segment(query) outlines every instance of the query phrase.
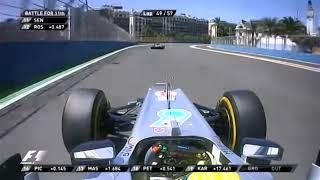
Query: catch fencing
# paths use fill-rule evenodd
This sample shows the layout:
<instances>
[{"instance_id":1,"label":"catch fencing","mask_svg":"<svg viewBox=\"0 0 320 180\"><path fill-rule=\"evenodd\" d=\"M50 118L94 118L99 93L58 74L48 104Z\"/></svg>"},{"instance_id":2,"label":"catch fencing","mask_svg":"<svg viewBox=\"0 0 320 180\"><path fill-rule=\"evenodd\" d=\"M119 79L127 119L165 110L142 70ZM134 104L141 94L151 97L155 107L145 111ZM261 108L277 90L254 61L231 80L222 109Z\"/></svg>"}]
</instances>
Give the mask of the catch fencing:
<instances>
[{"instance_id":1,"label":"catch fencing","mask_svg":"<svg viewBox=\"0 0 320 180\"><path fill-rule=\"evenodd\" d=\"M276 50L280 50L297 51L299 50L299 46L289 38L286 36L275 36L259 35L254 37L250 36L242 36L238 37L234 36L216 37L212 39L211 43L213 44L224 45L232 45L244 47L257 48L269 49Z\"/></svg>"},{"instance_id":2,"label":"catch fencing","mask_svg":"<svg viewBox=\"0 0 320 180\"><path fill-rule=\"evenodd\" d=\"M15 12L15 14L0 13L0 42L25 41L57 41L61 40L84 41L135 41L130 37L129 33L112 22L113 17L106 8L94 9L85 5L80 3L76 8L65 1L55 1L61 5L56 4L52 9L69 11L69 27L63 31L32 31L20 30L21 26L20 22L21 20L20 14L26 9L44 9L44 5L40 5L38 1L35 0L28 3L32 5L24 7L19 7L19 4L13 4L17 1L9 1L5 3L0 2L0 11L9 9L9 12Z\"/></svg>"}]
</instances>

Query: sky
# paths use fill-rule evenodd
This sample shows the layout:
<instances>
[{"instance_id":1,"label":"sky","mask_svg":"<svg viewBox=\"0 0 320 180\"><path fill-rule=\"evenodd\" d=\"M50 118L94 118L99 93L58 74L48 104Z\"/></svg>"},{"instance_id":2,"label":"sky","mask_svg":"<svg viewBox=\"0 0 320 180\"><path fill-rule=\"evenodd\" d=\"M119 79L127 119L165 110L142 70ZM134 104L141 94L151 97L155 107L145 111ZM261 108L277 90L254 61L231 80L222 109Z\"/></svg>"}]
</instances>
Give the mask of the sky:
<instances>
[{"instance_id":1,"label":"sky","mask_svg":"<svg viewBox=\"0 0 320 180\"><path fill-rule=\"evenodd\" d=\"M298 17L301 21L305 22L306 14L307 0L88 0L90 7L99 8L104 4L119 5L123 6L125 10L129 10L133 9L137 11L140 11L144 9L177 9L177 14L184 13L189 14L192 16L209 20L215 17L219 17L223 20L230 22L237 23L242 20L259 19L265 17L276 17L281 18L285 16L289 16ZM1 2L22 7L22 2L26 2L27 0L0 0L0 13L13 14L19 14L19 9L12 8L1 6ZM320 13L320 0L313 0L314 8L316 9L316 13ZM32 2L38 4L43 4L43 0L30 0ZM8 18L8 16L0 15L0 21L4 18ZM35 8L35 6L29 3L29 8ZM75 0L74 5L82 4ZM57 2L57 6L61 6L61 3ZM61 0L67 2L70 0ZM79 0L84 2L86 0Z\"/></svg>"}]
</instances>

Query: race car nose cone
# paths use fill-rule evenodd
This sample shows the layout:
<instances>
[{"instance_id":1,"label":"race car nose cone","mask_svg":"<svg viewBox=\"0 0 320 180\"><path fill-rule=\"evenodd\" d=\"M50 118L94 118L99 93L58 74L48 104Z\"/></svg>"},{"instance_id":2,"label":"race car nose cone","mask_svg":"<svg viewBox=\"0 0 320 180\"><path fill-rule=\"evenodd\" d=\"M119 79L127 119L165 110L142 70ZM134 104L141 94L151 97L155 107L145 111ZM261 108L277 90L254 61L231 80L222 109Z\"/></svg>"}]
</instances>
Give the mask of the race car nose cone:
<instances>
[{"instance_id":1,"label":"race car nose cone","mask_svg":"<svg viewBox=\"0 0 320 180\"><path fill-rule=\"evenodd\" d=\"M159 153L161 149L159 145L156 145L152 147L152 152L155 153Z\"/></svg>"}]
</instances>

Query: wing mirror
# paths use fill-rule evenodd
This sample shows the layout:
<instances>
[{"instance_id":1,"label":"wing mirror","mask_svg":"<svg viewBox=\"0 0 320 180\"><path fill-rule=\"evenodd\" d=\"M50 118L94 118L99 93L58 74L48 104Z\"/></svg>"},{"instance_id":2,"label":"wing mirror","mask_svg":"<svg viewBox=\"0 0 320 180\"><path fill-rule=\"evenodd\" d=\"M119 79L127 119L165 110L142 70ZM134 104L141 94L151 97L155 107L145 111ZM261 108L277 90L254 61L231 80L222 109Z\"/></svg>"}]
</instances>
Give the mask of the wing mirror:
<instances>
[{"instance_id":1,"label":"wing mirror","mask_svg":"<svg viewBox=\"0 0 320 180\"><path fill-rule=\"evenodd\" d=\"M108 140L104 140L100 141L92 141L81 144L77 146L70 152L71 160L72 164L83 165L101 165L110 164L113 159L114 159L116 155L115 146L112 141Z\"/></svg>"},{"instance_id":2,"label":"wing mirror","mask_svg":"<svg viewBox=\"0 0 320 180\"><path fill-rule=\"evenodd\" d=\"M280 161L282 158L284 149L278 144L274 142L268 140L255 138L244 138L242 142L241 149L242 156L246 158L247 161L251 160L251 162L261 163L265 162L270 163L271 159L272 160Z\"/></svg>"},{"instance_id":3,"label":"wing mirror","mask_svg":"<svg viewBox=\"0 0 320 180\"><path fill-rule=\"evenodd\" d=\"M320 152L319 150L317 158L314 164L313 162L311 168L308 173L307 180L315 180L319 179L320 175Z\"/></svg>"}]
</instances>

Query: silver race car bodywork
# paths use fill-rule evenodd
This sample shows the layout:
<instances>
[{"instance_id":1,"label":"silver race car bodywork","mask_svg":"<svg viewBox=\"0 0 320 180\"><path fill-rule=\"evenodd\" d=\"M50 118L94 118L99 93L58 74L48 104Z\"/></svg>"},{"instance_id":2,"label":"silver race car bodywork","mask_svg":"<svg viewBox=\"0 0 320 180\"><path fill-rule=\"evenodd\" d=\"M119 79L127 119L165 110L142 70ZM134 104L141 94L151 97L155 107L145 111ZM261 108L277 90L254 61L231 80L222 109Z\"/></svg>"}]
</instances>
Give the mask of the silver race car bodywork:
<instances>
[{"instance_id":1,"label":"silver race car bodywork","mask_svg":"<svg viewBox=\"0 0 320 180\"><path fill-rule=\"evenodd\" d=\"M144 100L137 118L131 135L128 139L126 144L113 160L110 164L125 165L137 163L134 159L137 154L137 146L141 147L145 140L151 140L155 138L154 142L164 139L164 140L177 137L181 137L186 141L193 138L197 140L202 140L211 145L209 149L217 163L215 164L223 164L236 165L247 164L244 160L234 153L222 143L218 135L213 130L195 106L180 89L171 90L168 96L163 87L158 85L149 89L147 94ZM84 179L90 180L115 179L132 179L131 173L127 172L122 172L120 173L92 173L87 175ZM266 180L273 179L270 173L238 173L238 179L253 179ZM168 103L167 98L169 98L170 106L168 110ZM183 141L179 141L179 143L183 143Z\"/></svg>"},{"instance_id":2,"label":"silver race car bodywork","mask_svg":"<svg viewBox=\"0 0 320 180\"><path fill-rule=\"evenodd\" d=\"M234 165L239 166L251 164L259 165L259 163L270 163L270 161L262 161L258 157L259 161L251 161L255 156L248 156L243 152L232 150L224 143L221 133L215 126L219 119L223 119L219 109L210 109L192 102L188 98L181 89L170 89L170 85L166 83L159 83L149 89L144 99L140 99L125 106L110 109L108 102L104 108L109 107L105 116L102 120L112 119L115 130L101 140L87 140L70 148L64 134L63 135L65 145L70 154L72 165L106 165L125 166L142 165L146 166L159 165L164 165L182 167L198 165L226 165L230 166ZM111 179L115 180L130 179L161 179L166 180L177 179L181 180L204 179L214 179L251 180L255 179L264 180L269 180L273 179L272 174L268 172L194 172L190 171L170 172L130 172L130 168L125 172L100 172L88 173L82 178L85 180L94 180ZM73 115L79 113L78 106L79 99L86 100L79 104L84 107L89 107L88 95L93 92L101 92L103 91L87 89L78 91L69 96L66 104L68 104L71 96L75 97L76 107ZM65 128L65 131L72 132L70 136L72 141L78 136L91 131L86 131L86 126L80 125L83 131L72 131L75 126L85 120L79 116L75 116L76 122L71 128ZM315 180L320 178L320 151L317 160L313 163L307 178L309 180ZM7 161L3 167L9 167L7 164L20 164L22 158L15 157ZM39 180L37 173L29 173L23 175L24 179L33 180ZM73 119L65 115L71 115L65 112L71 109L65 107L64 111L63 120ZM75 161L76 156L83 158L89 161ZM271 147L282 147L273 143L267 144ZM267 140L256 138L256 140L264 142L272 142ZM120 139L124 140L122 144L115 145ZM125 135L119 132L129 131L129 135ZM279 160L279 157L274 156L271 160ZM8 174L5 168L2 170ZM91 123L90 117L87 122ZM91 118L92 113L88 111ZM175 155L179 154L180 158ZM82 96L74 96L78 94ZM98 160L102 157L102 161ZM281 154L282 157L283 148Z\"/></svg>"},{"instance_id":3,"label":"silver race car bodywork","mask_svg":"<svg viewBox=\"0 0 320 180\"><path fill-rule=\"evenodd\" d=\"M319 180L320 178L320 152L319 150L315 163L312 163L311 169L310 169L307 180Z\"/></svg>"}]
</instances>

